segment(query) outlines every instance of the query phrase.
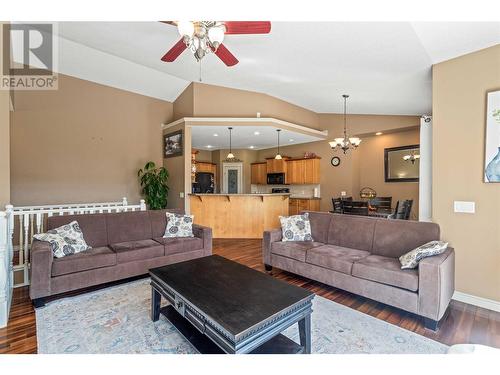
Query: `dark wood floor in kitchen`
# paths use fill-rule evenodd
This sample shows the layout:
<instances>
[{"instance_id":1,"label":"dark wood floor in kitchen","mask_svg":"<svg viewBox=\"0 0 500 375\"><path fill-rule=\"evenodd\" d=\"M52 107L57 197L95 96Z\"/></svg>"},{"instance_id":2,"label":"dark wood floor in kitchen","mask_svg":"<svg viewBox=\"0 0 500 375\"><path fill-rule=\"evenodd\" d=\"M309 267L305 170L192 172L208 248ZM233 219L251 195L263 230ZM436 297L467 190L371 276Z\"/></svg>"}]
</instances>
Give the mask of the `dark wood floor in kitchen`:
<instances>
[{"instance_id":1,"label":"dark wood floor in kitchen","mask_svg":"<svg viewBox=\"0 0 500 375\"><path fill-rule=\"evenodd\" d=\"M273 276L293 284L308 289L321 296L377 318L438 341L448 345L459 343L471 343L488 345L500 348L500 313L495 312L458 302L452 301L449 314L437 333L424 329L421 318L403 311L308 279L274 269ZM20 288L15 290L9 323L7 327L0 330L0 353L36 353L37 349L35 313L30 301L27 288ZM261 253L261 240L214 240L214 253L223 256L260 271L264 272Z\"/></svg>"}]
</instances>

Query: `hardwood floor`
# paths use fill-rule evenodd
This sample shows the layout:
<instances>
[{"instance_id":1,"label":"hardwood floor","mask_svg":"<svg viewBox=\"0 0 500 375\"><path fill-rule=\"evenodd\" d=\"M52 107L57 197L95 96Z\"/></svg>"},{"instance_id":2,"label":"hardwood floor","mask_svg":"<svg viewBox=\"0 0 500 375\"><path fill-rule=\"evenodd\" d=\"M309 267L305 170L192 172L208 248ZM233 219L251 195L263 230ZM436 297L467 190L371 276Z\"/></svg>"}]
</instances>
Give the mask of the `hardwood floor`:
<instances>
[{"instance_id":1,"label":"hardwood floor","mask_svg":"<svg viewBox=\"0 0 500 375\"><path fill-rule=\"evenodd\" d=\"M425 329L421 318L412 314L317 282L282 271L273 269L272 275L277 278L312 291L316 294L364 313L443 343L449 345L460 343L469 343L482 344L500 348L500 313L495 312L452 300L449 314L436 333ZM15 290L8 327L0 329L0 353L36 353L37 349L35 313L28 295L28 288L19 288ZM264 272L264 266L262 262L261 240L225 240L219 239L214 241L214 253L233 260L260 271Z\"/></svg>"}]
</instances>

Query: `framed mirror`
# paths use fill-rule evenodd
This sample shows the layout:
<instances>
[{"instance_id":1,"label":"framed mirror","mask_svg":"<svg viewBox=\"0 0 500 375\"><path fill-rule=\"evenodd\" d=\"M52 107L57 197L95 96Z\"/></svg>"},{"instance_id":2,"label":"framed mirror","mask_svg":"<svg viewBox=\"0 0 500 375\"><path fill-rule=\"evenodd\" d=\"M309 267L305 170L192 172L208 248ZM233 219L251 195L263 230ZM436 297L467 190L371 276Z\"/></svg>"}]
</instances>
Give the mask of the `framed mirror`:
<instances>
[{"instance_id":1,"label":"framed mirror","mask_svg":"<svg viewBox=\"0 0 500 375\"><path fill-rule=\"evenodd\" d=\"M385 182L419 182L420 150L418 143L417 145L413 145L390 148L384 148L384 164Z\"/></svg>"}]
</instances>

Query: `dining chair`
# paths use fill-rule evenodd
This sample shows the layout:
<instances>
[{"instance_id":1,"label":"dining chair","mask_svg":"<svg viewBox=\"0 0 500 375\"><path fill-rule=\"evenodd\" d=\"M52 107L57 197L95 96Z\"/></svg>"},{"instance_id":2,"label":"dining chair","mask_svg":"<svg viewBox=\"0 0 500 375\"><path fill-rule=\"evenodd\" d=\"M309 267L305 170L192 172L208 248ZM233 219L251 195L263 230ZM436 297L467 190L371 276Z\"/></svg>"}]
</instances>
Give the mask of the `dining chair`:
<instances>
[{"instance_id":1,"label":"dining chair","mask_svg":"<svg viewBox=\"0 0 500 375\"><path fill-rule=\"evenodd\" d=\"M395 210L393 214L388 216L389 219L409 220L412 207L413 203L413 200L409 200L397 201Z\"/></svg>"},{"instance_id":2,"label":"dining chair","mask_svg":"<svg viewBox=\"0 0 500 375\"><path fill-rule=\"evenodd\" d=\"M371 199L369 202L371 207L373 207L377 209L390 210L392 207L392 197L378 197Z\"/></svg>"},{"instance_id":3,"label":"dining chair","mask_svg":"<svg viewBox=\"0 0 500 375\"><path fill-rule=\"evenodd\" d=\"M339 214L343 213L342 210L342 199L338 198L332 198L333 210L332 212L335 213L339 213Z\"/></svg>"},{"instance_id":4,"label":"dining chair","mask_svg":"<svg viewBox=\"0 0 500 375\"><path fill-rule=\"evenodd\" d=\"M369 212L368 206L368 202L360 201L342 201L342 211L344 214L355 215L368 216L368 210Z\"/></svg>"}]
</instances>

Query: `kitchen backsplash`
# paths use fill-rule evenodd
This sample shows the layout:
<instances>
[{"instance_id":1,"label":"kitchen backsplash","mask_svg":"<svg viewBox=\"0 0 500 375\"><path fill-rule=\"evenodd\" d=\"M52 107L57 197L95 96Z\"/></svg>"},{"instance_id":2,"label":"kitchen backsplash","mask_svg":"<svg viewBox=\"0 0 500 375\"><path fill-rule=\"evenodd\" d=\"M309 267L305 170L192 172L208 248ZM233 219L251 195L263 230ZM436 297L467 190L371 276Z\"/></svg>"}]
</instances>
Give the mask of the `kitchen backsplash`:
<instances>
[{"instance_id":1,"label":"kitchen backsplash","mask_svg":"<svg viewBox=\"0 0 500 375\"><path fill-rule=\"evenodd\" d=\"M272 188L286 188L290 189L291 197L307 197L305 198L314 197L321 197L320 186L319 184L295 185L263 185L251 184L251 193L271 193Z\"/></svg>"}]
</instances>

